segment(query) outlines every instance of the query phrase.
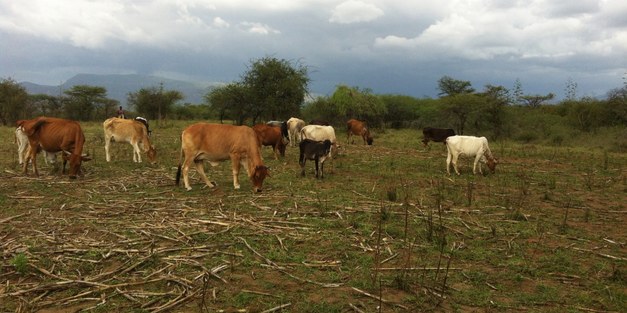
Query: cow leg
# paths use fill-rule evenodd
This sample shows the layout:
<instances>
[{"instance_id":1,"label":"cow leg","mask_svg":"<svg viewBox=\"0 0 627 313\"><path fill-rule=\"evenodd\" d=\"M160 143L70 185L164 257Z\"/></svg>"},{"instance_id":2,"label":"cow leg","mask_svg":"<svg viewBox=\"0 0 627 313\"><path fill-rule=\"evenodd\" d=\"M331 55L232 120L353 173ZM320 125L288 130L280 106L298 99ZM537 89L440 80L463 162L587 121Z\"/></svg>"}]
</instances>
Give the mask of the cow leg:
<instances>
[{"instance_id":1,"label":"cow leg","mask_svg":"<svg viewBox=\"0 0 627 313\"><path fill-rule=\"evenodd\" d=\"M30 158L30 162L31 160L33 171L35 176L39 176L38 170L37 168L36 161L37 149L33 149L31 145L30 153L24 164L26 170L27 165Z\"/></svg>"},{"instance_id":2,"label":"cow leg","mask_svg":"<svg viewBox=\"0 0 627 313\"><path fill-rule=\"evenodd\" d=\"M319 158L317 155L314 159L315 163L315 174L316 178L319 178Z\"/></svg>"},{"instance_id":3,"label":"cow leg","mask_svg":"<svg viewBox=\"0 0 627 313\"><path fill-rule=\"evenodd\" d=\"M449 153L447 153L446 166L446 170L448 175L450 176L450 164L452 160L452 155L449 151Z\"/></svg>"},{"instance_id":4,"label":"cow leg","mask_svg":"<svg viewBox=\"0 0 627 313\"><path fill-rule=\"evenodd\" d=\"M110 146L112 138L105 138L105 151L106 161L109 162L110 162L111 158L110 157Z\"/></svg>"},{"instance_id":5,"label":"cow leg","mask_svg":"<svg viewBox=\"0 0 627 313\"><path fill-rule=\"evenodd\" d=\"M238 176L241 164L240 163L240 156L236 155L231 155L232 168L233 182L234 189L240 189L240 184L238 178Z\"/></svg>"},{"instance_id":6,"label":"cow leg","mask_svg":"<svg viewBox=\"0 0 627 313\"><path fill-rule=\"evenodd\" d=\"M209 188L212 188L216 186L214 183L209 181L207 176L206 176L204 168L204 164L202 160L198 161L196 161L194 162L196 167L196 169L199 174L203 180Z\"/></svg>"},{"instance_id":7,"label":"cow leg","mask_svg":"<svg viewBox=\"0 0 627 313\"><path fill-rule=\"evenodd\" d=\"M193 157L188 157L188 154L185 154L185 159L182 165L182 174L185 187L188 192L192 189L189 183L189 180L188 173L191 162L193 161Z\"/></svg>"},{"instance_id":8,"label":"cow leg","mask_svg":"<svg viewBox=\"0 0 627 313\"><path fill-rule=\"evenodd\" d=\"M276 143L276 144L271 147L273 147L273 151L275 160L278 160L279 159L278 154L279 147L279 143Z\"/></svg>"},{"instance_id":9,"label":"cow leg","mask_svg":"<svg viewBox=\"0 0 627 313\"><path fill-rule=\"evenodd\" d=\"M320 165L321 179L325 178L324 177L324 167L325 157L321 157L320 160Z\"/></svg>"},{"instance_id":10,"label":"cow leg","mask_svg":"<svg viewBox=\"0 0 627 313\"><path fill-rule=\"evenodd\" d=\"M133 161L137 163L141 163L141 151L139 147L139 142L137 141L133 142L131 142L131 144L133 148Z\"/></svg>"},{"instance_id":11,"label":"cow leg","mask_svg":"<svg viewBox=\"0 0 627 313\"><path fill-rule=\"evenodd\" d=\"M460 173L458 169L458 161L457 163L459 155L453 155L452 160L453 166L455 171L458 176L460 175Z\"/></svg>"}]
</instances>

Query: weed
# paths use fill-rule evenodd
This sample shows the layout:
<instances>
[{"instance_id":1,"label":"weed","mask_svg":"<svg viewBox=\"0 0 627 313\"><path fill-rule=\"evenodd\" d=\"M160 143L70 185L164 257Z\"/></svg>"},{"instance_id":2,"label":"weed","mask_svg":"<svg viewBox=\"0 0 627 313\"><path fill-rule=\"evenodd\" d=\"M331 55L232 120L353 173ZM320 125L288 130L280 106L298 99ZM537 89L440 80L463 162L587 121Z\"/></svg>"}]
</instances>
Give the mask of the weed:
<instances>
[{"instance_id":1,"label":"weed","mask_svg":"<svg viewBox=\"0 0 627 313\"><path fill-rule=\"evenodd\" d=\"M17 272L23 275L23 274L27 273L28 269L28 259L26 255L22 253L19 253L13 257L11 261L11 265L13 265L16 271Z\"/></svg>"}]
</instances>

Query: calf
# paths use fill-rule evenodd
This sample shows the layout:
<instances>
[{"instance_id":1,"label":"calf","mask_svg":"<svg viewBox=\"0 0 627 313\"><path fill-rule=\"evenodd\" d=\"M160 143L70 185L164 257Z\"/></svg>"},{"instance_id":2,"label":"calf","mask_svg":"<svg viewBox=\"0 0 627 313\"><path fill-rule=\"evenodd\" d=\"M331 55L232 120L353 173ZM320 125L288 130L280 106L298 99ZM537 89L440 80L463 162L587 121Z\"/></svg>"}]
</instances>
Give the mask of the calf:
<instances>
[{"instance_id":1,"label":"calf","mask_svg":"<svg viewBox=\"0 0 627 313\"><path fill-rule=\"evenodd\" d=\"M306 160L315 160L315 168L316 178L324 178L324 163L327 158L330 157L331 151L331 141L327 139L322 142L318 141L314 141L309 139L304 139L299 143L300 153L299 162L301 169L301 176L305 176L305 166ZM318 168L320 163L320 169Z\"/></svg>"},{"instance_id":2,"label":"calf","mask_svg":"<svg viewBox=\"0 0 627 313\"><path fill-rule=\"evenodd\" d=\"M349 143L350 137L353 135L357 135L361 136L365 144L372 145L373 141L373 138L370 133L367 127L366 128L366 123L355 119L351 119L347 121L347 143Z\"/></svg>"},{"instance_id":3,"label":"calf","mask_svg":"<svg viewBox=\"0 0 627 313\"><path fill-rule=\"evenodd\" d=\"M451 161L458 176L459 174L457 163L458 157L462 155L475 158L473 166L473 174L476 174L476 169L479 162L486 163L493 174L497 163L498 163L497 159L493 156L489 147L487 139L485 137L463 136L451 136L446 139L447 152L447 174L450 175L450 167ZM479 172L483 175L481 163L479 164Z\"/></svg>"},{"instance_id":4,"label":"calf","mask_svg":"<svg viewBox=\"0 0 627 313\"><path fill-rule=\"evenodd\" d=\"M282 128L274 126L270 126L266 124L258 124L253 126L253 129L256 134L260 146L272 146L275 159L279 160L278 159L279 153L283 158L285 155L285 149L288 142L282 133Z\"/></svg>"},{"instance_id":5,"label":"calf","mask_svg":"<svg viewBox=\"0 0 627 313\"><path fill-rule=\"evenodd\" d=\"M338 152L339 145L338 145L334 129L332 126L310 125L306 125L301 130L301 139L310 139L315 141L319 141L330 140L332 144L331 151L332 158L336 156Z\"/></svg>"},{"instance_id":6,"label":"calf","mask_svg":"<svg viewBox=\"0 0 627 313\"><path fill-rule=\"evenodd\" d=\"M291 143L291 146L293 146L301 141L300 133L301 129L305 126L305 122L303 120L293 117L289 119L288 118L287 124L289 136L289 139Z\"/></svg>"},{"instance_id":7,"label":"calf","mask_svg":"<svg viewBox=\"0 0 627 313\"><path fill-rule=\"evenodd\" d=\"M181 151L179 164L176 176L176 183L178 187L182 173L186 190L191 190L188 177L189 168L193 162L199 174L209 188L215 187L215 183L209 181L204 171L203 161L207 160L213 166L217 166L222 161L231 159L232 167L233 183L235 190L240 188L238 177L240 166L244 165L247 173L253 185L253 191L261 192L264 179L269 175L269 170L263 163L256 134L250 127L219 124L197 123L189 126L181 133Z\"/></svg>"},{"instance_id":8,"label":"calf","mask_svg":"<svg viewBox=\"0 0 627 313\"><path fill-rule=\"evenodd\" d=\"M422 132L423 132L423 139L422 141L425 147L427 147L429 141L440 142L445 143L446 138L456 135L454 130L452 129L435 128L429 127L425 127Z\"/></svg>"},{"instance_id":9,"label":"calf","mask_svg":"<svg viewBox=\"0 0 627 313\"><path fill-rule=\"evenodd\" d=\"M141 157L140 143L142 144L142 148L146 153L150 163L156 163L156 150L151 144L148 134L148 129L142 120L130 120L114 117L108 119L103 122L103 126L105 142L105 147L106 161L110 163L111 159L109 152L111 141L120 142L129 142L133 147L133 161L138 163L142 162Z\"/></svg>"}]
</instances>

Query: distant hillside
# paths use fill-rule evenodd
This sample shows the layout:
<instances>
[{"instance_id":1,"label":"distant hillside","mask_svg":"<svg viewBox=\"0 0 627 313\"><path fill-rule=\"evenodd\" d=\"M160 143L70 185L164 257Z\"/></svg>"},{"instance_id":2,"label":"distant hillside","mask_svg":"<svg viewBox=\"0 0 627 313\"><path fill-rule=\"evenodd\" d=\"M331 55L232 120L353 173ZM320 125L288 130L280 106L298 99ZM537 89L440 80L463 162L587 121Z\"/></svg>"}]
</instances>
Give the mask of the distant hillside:
<instances>
[{"instance_id":1,"label":"distant hillside","mask_svg":"<svg viewBox=\"0 0 627 313\"><path fill-rule=\"evenodd\" d=\"M208 86L203 86L197 83L185 81L169 79L161 77L131 74L127 75L107 75L85 74L78 74L60 85L56 86L41 85L28 82L19 83L26 89L29 94L44 94L56 96L76 85L83 85L98 86L106 88L108 98L118 100L120 104L126 107L127 97L129 93L138 91L142 88L158 87L162 82L165 90L176 90L182 93L184 97L182 103L189 103L198 104L204 102L203 96L212 89L215 85Z\"/></svg>"}]
</instances>

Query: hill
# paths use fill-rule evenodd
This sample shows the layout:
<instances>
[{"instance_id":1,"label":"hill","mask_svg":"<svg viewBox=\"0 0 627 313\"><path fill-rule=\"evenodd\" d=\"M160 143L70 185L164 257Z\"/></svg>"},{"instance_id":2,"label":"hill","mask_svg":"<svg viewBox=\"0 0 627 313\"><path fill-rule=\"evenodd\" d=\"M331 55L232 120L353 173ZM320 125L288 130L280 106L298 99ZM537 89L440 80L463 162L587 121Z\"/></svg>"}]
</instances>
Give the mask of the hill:
<instances>
[{"instance_id":1,"label":"hill","mask_svg":"<svg viewBox=\"0 0 627 313\"><path fill-rule=\"evenodd\" d=\"M217 85L204 85L197 83L186 81L169 79L161 77L135 74L115 75L78 74L68 80L62 84L57 86L41 85L29 82L21 82L20 84L31 94L45 94L55 96L77 85L101 86L107 89L107 97L119 101L121 105L127 107L127 97L129 93L137 91L142 88L158 87L162 82L165 90L176 90L182 93L184 98L181 102L198 104L204 102L203 96Z\"/></svg>"}]
</instances>

